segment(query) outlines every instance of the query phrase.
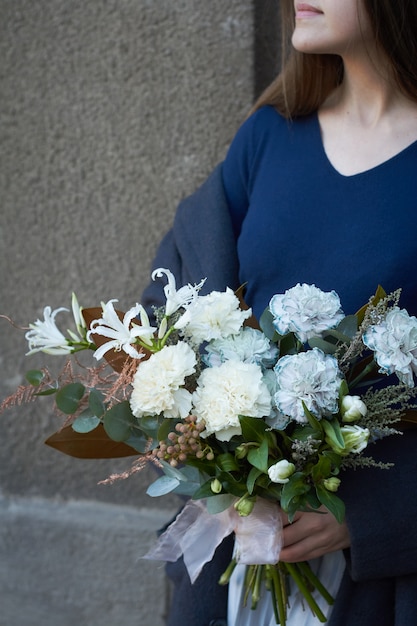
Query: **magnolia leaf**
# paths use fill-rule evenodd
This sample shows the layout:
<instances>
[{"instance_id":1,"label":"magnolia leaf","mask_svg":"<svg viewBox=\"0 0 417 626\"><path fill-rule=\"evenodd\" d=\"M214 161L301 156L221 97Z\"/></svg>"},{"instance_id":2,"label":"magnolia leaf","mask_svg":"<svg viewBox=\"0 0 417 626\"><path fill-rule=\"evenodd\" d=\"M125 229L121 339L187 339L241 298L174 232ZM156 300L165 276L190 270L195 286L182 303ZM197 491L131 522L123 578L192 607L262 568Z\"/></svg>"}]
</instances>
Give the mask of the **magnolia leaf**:
<instances>
[{"instance_id":1,"label":"magnolia leaf","mask_svg":"<svg viewBox=\"0 0 417 626\"><path fill-rule=\"evenodd\" d=\"M100 419L91 413L89 408L78 417L75 420L71 425L74 431L80 433L87 433L93 430L97 427L100 422Z\"/></svg>"},{"instance_id":2,"label":"magnolia leaf","mask_svg":"<svg viewBox=\"0 0 417 626\"><path fill-rule=\"evenodd\" d=\"M255 467L262 472L266 473L268 470L268 454L269 450L268 447L268 443L266 439L264 439L259 447L250 449L247 456L249 463Z\"/></svg>"},{"instance_id":3,"label":"magnolia leaf","mask_svg":"<svg viewBox=\"0 0 417 626\"><path fill-rule=\"evenodd\" d=\"M28 382L33 386L37 386L41 383L44 378L44 373L40 370L31 370L27 371L25 376Z\"/></svg>"},{"instance_id":4,"label":"magnolia leaf","mask_svg":"<svg viewBox=\"0 0 417 626\"><path fill-rule=\"evenodd\" d=\"M168 494L174 490L181 482L177 479L166 475L160 477L149 486L146 491L147 494L152 497L157 497Z\"/></svg>"},{"instance_id":5,"label":"magnolia leaf","mask_svg":"<svg viewBox=\"0 0 417 626\"><path fill-rule=\"evenodd\" d=\"M134 422L134 417L131 411L129 401L125 401L114 405L114 406L105 413L103 423L105 430L110 438L116 441L126 441L130 436L132 432L132 426Z\"/></svg>"},{"instance_id":6,"label":"magnolia leaf","mask_svg":"<svg viewBox=\"0 0 417 626\"><path fill-rule=\"evenodd\" d=\"M56 402L57 406L62 412L66 414L71 415L77 411L80 402L85 392L85 386L78 382L74 382L76 383L71 383L61 388L57 393L56 398Z\"/></svg>"},{"instance_id":7,"label":"magnolia leaf","mask_svg":"<svg viewBox=\"0 0 417 626\"><path fill-rule=\"evenodd\" d=\"M109 437L100 423L94 430L88 433L82 434L75 432L70 425L63 428L59 431L48 438L45 443L55 449L70 456L78 458L89 459L119 458L130 456L137 456L137 451L124 443L116 442Z\"/></svg>"}]
</instances>

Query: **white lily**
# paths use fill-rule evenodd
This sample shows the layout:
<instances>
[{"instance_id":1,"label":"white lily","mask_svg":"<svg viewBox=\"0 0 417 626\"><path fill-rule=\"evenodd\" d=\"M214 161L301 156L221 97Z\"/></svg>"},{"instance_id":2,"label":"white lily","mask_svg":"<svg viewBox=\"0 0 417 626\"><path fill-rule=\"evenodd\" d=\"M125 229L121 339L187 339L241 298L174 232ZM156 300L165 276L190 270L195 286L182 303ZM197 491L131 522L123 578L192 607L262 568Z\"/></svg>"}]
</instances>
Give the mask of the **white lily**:
<instances>
[{"instance_id":1,"label":"white lily","mask_svg":"<svg viewBox=\"0 0 417 626\"><path fill-rule=\"evenodd\" d=\"M46 306L43 312L44 316L44 320L38 320L28 325L30 329L25 336L29 345L29 351L25 354L30 355L37 352L44 352L53 355L66 355L73 352L73 348L65 337L57 327L55 322L55 318L58 313L62 311L69 311L63 307L53 310L52 312L51 306Z\"/></svg>"},{"instance_id":2,"label":"white lily","mask_svg":"<svg viewBox=\"0 0 417 626\"><path fill-rule=\"evenodd\" d=\"M163 268L158 268L152 272L152 281L165 275L167 277L168 283L164 288L164 292L166 299L165 315L169 317L178 310L183 307L188 307L198 296L198 294L207 279L204 279L199 283L195 285L188 284L182 287L178 291L176 288L176 281L174 276L170 270Z\"/></svg>"},{"instance_id":3,"label":"white lily","mask_svg":"<svg viewBox=\"0 0 417 626\"><path fill-rule=\"evenodd\" d=\"M102 305L103 313L102 317L93 321L87 334L87 339L92 342L91 335L96 334L109 338L110 340L98 348L94 353L94 357L98 360L102 358L106 352L112 349L119 351L123 350L127 354L133 358L142 358L144 355L133 346L138 338L144 343L151 346L152 344L152 338L157 328L150 326L149 319L142 305L137 304L126 312L122 320L120 320L114 308L113 303L118 301L113 299ZM133 321L139 315L143 325L135 324Z\"/></svg>"}]
</instances>

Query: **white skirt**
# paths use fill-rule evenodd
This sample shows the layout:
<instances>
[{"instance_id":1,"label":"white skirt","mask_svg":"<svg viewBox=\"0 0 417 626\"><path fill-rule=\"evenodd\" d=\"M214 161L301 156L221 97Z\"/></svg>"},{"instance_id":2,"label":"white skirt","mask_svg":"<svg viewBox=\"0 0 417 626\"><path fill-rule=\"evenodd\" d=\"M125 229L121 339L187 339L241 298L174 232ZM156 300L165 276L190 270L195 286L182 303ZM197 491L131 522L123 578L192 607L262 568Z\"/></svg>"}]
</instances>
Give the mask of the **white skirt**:
<instances>
[{"instance_id":1,"label":"white skirt","mask_svg":"<svg viewBox=\"0 0 417 626\"><path fill-rule=\"evenodd\" d=\"M228 603L228 626L276 626L270 592L264 589L256 610L251 610L249 601L246 607L243 607L245 565L237 565L233 573L229 584ZM322 557L309 562L313 570L330 594L335 597L340 585L345 567L345 561L342 550L326 554ZM289 607L287 613L287 626L317 626L321 623L312 613L310 609L306 604L301 593L292 580L290 584ZM312 595L323 612L325 616L330 617L332 607L323 599L319 592L315 591Z\"/></svg>"}]
</instances>

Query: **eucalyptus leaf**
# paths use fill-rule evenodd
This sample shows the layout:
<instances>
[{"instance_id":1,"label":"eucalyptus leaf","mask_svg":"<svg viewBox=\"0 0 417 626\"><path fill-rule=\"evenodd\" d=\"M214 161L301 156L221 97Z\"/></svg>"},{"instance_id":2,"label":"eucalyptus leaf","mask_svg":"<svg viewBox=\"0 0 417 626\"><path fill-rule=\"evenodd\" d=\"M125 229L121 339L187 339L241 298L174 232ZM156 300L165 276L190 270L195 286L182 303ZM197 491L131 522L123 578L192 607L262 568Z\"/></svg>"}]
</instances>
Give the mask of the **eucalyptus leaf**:
<instances>
[{"instance_id":1,"label":"eucalyptus leaf","mask_svg":"<svg viewBox=\"0 0 417 626\"><path fill-rule=\"evenodd\" d=\"M152 497L157 497L168 494L174 490L178 486L180 481L178 479L167 476L161 476L148 487L146 491L147 494Z\"/></svg>"},{"instance_id":2,"label":"eucalyptus leaf","mask_svg":"<svg viewBox=\"0 0 417 626\"><path fill-rule=\"evenodd\" d=\"M74 382L76 383L71 383L63 387L57 392L56 397L56 403L58 407L63 413L71 415L71 414L75 413L78 408L80 402L85 392L85 388L80 382Z\"/></svg>"},{"instance_id":3,"label":"eucalyptus leaf","mask_svg":"<svg viewBox=\"0 0 417 626\"><path fill-rule=\"evenodd\" d=\"M115 405L105 413L103 423L105 430L109 437L115 441L127 441L132 433L132 426L134 423L134 417L131 411L128 400Z\"/></svg>"},{"instance_id":4,"label":"eucalyptus leaf","mask_svg":"<svg viewBox=\"0 0 417 626\"><path fill-rule=\"evenodd\" d=\"M207 499L206 505L208 513L213 514L221 513L229 508L234 503L235 499L232 495L228 494L220 494L211 497Z\"/></svg>"},{"instance_id":5,"label":"eucalyptus leaf","mask_svg":"<svg viewBox=\"0 0 417 626\"><path fill-rule=\"evenodd\" d=\"M33 386L37 386L41 383L45 376L43 372L40 370L31 370L27 371L25 376L27 381Z\"/></svg>"},{"instance_id":6,"label":"eucalyptus leaf","mask_svg":"<svg viewBox=\"0 0 417 626\"><path fill-rule=\"evenodd\" d=\"M156 439L158 435L160 420L157 416L145 416L139 419L139 426L142 431L146 433L150 437Z\"/></svg>"},{"instance_id":7,"label":"eucalyptus leaf","mask_svg":"<svg viewBox=\"0 0 417 626\"><path fill-rule=\"evenodd\" d=\"M100 418L104 415L105 409L104 399L103 394L96 389L91 389L89 396L89 407L93 415Z\"/></svg>"},{"instance_id":8,"label":"eucalyptus leaf","mask_svg":"<svg viewBox=\"0 0 417 626\"><path fill-rule=\"evenodd\" d=\"M341 321L338 325L337 328L338 331L349 338L352 339L356 333L358 329L358 320L356 315L346 315Z\"/></svg>"},{"instance_id":9,"label":"eucalyptus leaf","mask_svg":"<svg viewBox=\"0 0 417 626\"><path fill-rule=\"evenodd\" d=\"M262 331L267 338L275 343L279 340L280 336L277 332L273 324L274 317L269 309L270 308L266 308L262 314L260 318L259 324Z\"/></svg>"},{"instance_id":10,"label":"eucalyptus leaf","mask_svg":"<svg viewBox=\"0 0 417 626\"><path fill-rule=\"evenodd\" d=\"M320 337L313 337L309 339L308 343L311 348L318 348L326 354L334 354L338 347L336 343L330 342Z\"/></svg>"},{"instance_id":11,"label":"eucalyptus leaf","mask_svg":"<svg viewBox=\"0 0 417 626\"><path fill-rule=\"evenodd\" d=\"M124 442L133 448L137 451L142 454L147 452L151 448L152 450L152 441L150 444L150 438L146 435L142 433L137 434L136 432L130 434L129 438Z\"/></svg>"},{"instance_id":12,"label":"eucalyptus leaf","mask_svg":"<svg viewBox=\"0 0 417 626\"><path fill-rule=\"evenodd\" d=\"M75 432L82 433L87 433L93 430L101 423L99 418L94 415L93 416L88 408L72 423L72 427Z\"/></svg>"}]
</instances>

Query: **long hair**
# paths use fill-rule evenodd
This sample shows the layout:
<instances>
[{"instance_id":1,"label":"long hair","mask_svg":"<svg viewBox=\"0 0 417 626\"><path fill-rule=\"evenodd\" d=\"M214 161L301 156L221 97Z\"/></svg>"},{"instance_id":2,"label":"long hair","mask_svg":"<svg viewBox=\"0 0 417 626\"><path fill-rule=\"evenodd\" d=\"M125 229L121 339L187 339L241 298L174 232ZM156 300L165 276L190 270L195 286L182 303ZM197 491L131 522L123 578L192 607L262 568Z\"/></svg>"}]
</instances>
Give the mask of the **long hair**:
<instances>
[{"instance_id":1,"label":"long hair","mask_svg":"<svg viewBox=\"0 0 417 626\"><path fill-rule=\"evenodd\" d=\"M281 0L282 46L282 58L283 66L280 74L261 95L255 103L252 111L266 104L274 106L283 116L289 118L306 115L318 109L330 94L343 81L343 63L340 55L310 54L297 51L291 46L291 37L295 27L295 22L293 0ZM369 16L377 45L391 63L391 72L397 88L406 96L417 101L417 0L363 0L364 6Z\"/></svg>"}]
</instances>

